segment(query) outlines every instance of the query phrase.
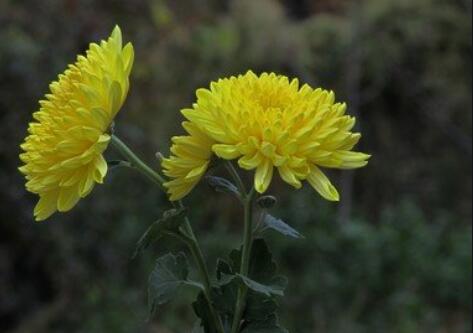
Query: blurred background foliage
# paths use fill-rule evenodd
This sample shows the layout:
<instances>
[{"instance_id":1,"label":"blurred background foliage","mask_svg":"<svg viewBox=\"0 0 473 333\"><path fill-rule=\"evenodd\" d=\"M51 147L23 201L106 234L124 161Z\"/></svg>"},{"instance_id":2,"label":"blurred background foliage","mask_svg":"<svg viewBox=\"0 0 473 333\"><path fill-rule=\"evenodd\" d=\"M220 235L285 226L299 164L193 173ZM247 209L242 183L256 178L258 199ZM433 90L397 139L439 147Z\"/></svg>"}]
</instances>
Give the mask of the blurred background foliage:
<instances>
[{"instance_id":1,"label":"blurred background foliage","mask_svg":"<svg viewBox=\"0 0 473 333\"><path fill-rule=\"evenodd\" d=\"M304 233L306 240L296 241L270 235L270 244L290 282L281 312L283 324L292 332L471 332L471 324L471 130L472 99L471 90L471 0L273 0L189 0L100 0L1 0L0 5L0 141L0 332L189 332L195 319L184 294L148 321L146 309L146 281L157 255L169 249L181 250L180 244L164 240L134 261L129 260L136 241L149 224L167 207L165 196L139 176L123 169L111 172L105 185L99 186L68 215L58 214L43 224L33 224L32 211L36 198L25 192L17 155L32 114L51 81L93 41L105 38L116 23L122 27L125 39L134 42L136 55L130 94L116 121L116 131L149 162L157 167L156 150L167 154L171 135L181 133L179 110L193 103L195 89L221 77L248 71L275 71L336 92L339 100L348 101L348 112L359 117L358 128L364 134L358 149L374 154L368 167L354 172L336 172L331 175L343 194L340 204L326 203L309 188L295 192L277 180L269 191L280 199L274 213ZM192 220L213 269L216 256L239 244L242 214L236 200L213 192L202 183L185 202L192 208ZM111 148L107 153L110 158L116 155Z\"/></svg>"}]
</instances>

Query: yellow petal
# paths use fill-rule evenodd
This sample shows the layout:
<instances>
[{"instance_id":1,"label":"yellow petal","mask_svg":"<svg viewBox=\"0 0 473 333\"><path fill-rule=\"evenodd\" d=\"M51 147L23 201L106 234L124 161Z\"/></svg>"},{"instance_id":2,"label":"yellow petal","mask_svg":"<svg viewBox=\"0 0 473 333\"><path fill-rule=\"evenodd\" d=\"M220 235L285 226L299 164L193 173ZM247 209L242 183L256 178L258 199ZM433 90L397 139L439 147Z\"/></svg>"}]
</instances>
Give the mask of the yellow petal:
<instances>
[{"instance_id":1,"label":"yellow petal","mask_svg":"<svg viewBox=\"0 0 473 333\"><path fill-rule=\"evenodd\" d=\"M204 175L206 171L208 166L208 161L201 166L190 171L185 178L190 180L194 180L203 176L203 173Z\"/></svg>"},{"instance_id":2,"label":"yellow petal","mask_svg":"<svg viewBox=\"0 0 473 333\"><path fill-rule=\"evenodd\" d=\"M212 147L213 152L219 157L228 160L234 159L240 156L241 154L237 148L237 147L233 145L219 144L214 144Z\"/></svg>"},{"instance_id":3,"label":"yellow petal","mask_svg":"<svg viewBox=\"0 0 473 333\"><path fill-rule=\"evenodd\" d=\"M107 172L108 167L107 163L102 155L98 155L95 160L94 163L95 168L94 179L97 183L102 183L105 176Z\"/></svg>"},{"instance_id":4,"label":"yellow petal","mask_svg":"<svg viewBox=\"0 0 473 333\"><path fill-rule=\"evenodd\" d=\"M298 189L302 186L301 182L297 179L293 171L286 165L281 165L283 166L278 167L278 170L280 175L283 180L294 187Z\"/></svg>"},{"instance_id":5,"label":"yellow petal","mask_svg":"<svg viewBox=\"0 0 473 333\"><path fill-rule=\"evenodd\" d=\"M307 180L310 184L321 196L330 201L339 201L339 196L338 192L334 186L332 185L330 181L325 175L319 168L315 166L311 166L311 171L307 178Z\"/></svg>"},{"instance_id":6,"label":"yellow petal","mask_svg":"<svg viewBox=\"0 0 473 333\"><path fill-rule=\"evenodd\" d=\"M78 188L75 186L71 186L69 187L61 187L59 191L59 195L57 203L57 210L61 212L65 212L70 210L73 206L74 207L80 198L78 191Z\"/></svg>"},{"instance_id":7,"label":"yellow petal","mask_svg":"<svg viewBox=\"0 0 473 333\"><path fill-rule=\"evenodd\" d=\"M254 182L255 190L259 193L264 193L267 189L271 181L273 174L273 166L270 161L269 159L264 159L263 163L262 163L257 167L255 175Z\"/></svg>"},{"instance_id":8,"label":"yellow petal","mask_svg":"<svg viewBox=\"0 0 473 333\"><path fill-rule=\"evenodd\" d=\"M134 49L131 43L127 43L123 49L123 57L125 69L125 73L128 77L130 73L133 65L134 59Z\"/></svg>"},{"instance_id":9,"label":"yellow petal","mask_svg":"<svg viewBox=\"0 0 473 333\"><path fill-rule=\"evenodd\" d=\"M94 185L94 173L96 172L94 166L90 166L81 177L80 180L78 189L80 197L84 198L92 189Z\"/></svg>"},{"instance_id":10,"label":"yellow petal","mask_svg":"<svg viewBox=\"0 0 473 333\"><path fill-rule=\"evenodd\" d=\"M359 168L364 166L367 165L368 161L367 161L371 156L371 155L359 152L347 151L338 151L333 154L333 156L341 161L339 168L342 169L350 169Z\"/></svg>"},{"instance_id":11,"label":"yellow petal","mask_svg":"<svg viewBox=\"0 0 473 333\"><path fill-rule=\"evenodd\" d=\"M58 195L58 191L55 190L41 194L40 198L34 209L34 215L36 221L42 221L46 219L54 213L57 209L57 203L56 205Z\"/></svg>"},{"instance_id":12,"label":"yellow petal","mask_svg":"<svg viewBox=\"0 0 473 333\"><path fill-rule=\"evenodd\" d=\"M240 167L247 170L251 170L255 168L262 163L263 159L260 153L256 152L253 156L249 155L246 155L242 157L238 160L238 163Z\"/></svg>"}]
</instances>

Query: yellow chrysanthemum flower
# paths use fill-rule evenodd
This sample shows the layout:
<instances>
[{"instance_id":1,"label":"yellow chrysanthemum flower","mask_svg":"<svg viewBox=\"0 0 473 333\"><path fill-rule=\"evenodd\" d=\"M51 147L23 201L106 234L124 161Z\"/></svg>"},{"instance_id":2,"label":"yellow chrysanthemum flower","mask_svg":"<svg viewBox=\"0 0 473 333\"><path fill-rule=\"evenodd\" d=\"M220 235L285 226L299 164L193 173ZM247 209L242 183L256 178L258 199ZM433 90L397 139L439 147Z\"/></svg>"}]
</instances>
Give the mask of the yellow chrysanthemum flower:
<instances>
[{"instance_id":1,"label":"yellow chrysanthemum flower","mask_svg":"<svg viewBox=\"0 0 473 333\"><path fill-rule=\"evenodd\" d=\"M184 121L183 126L189 136L176 136L172 138L173 145L170 152L174 155L169 158L163 159L162 165L165 175L174 179L164 184L167 188L172 201L180 199L189 193L196 185L207 170L212 153L211 148L215 142L203 132L194 124L190 122Z\"/></svg>"},{"instance_id":2,"label":"yellow chrysanthemum flower","mask_svg":"<svg viewBox=\"0 0 473 333\"><path fill-rule=\"evenodd\" d=\"M29 124L28 135L21 147L24 152L19 156L24 165L19 168L27 180L26 187L28 191L38 194L40 198L34 210L34 214L37 221L45 220L56 211L68 211L82 198L88 195L96 183L102 183L107 171L107 164L102 154L109 144L110 136L107 131L112 121L124 102L129 88L129 75L132 67L134 56L133 46L129 43L123 48L121 30L116 26L107 41L101 41L100 45L91 43L85 57L79 55L75 64L69 65L63 74L58 75L58 80L50 84L50 94L46 94L45 99L40 101L40 110L33 114L34 121Z\"/></svg>"},{"instance_id":3,"label":"yellow chrysanthemum flower","mask_svg":"<svg viewBox=\"0 0 473 333\"><path fill-rule=\"evenodd\" d=\"M210 89L197 89L197 101L191 109L183 109L182 113L188 121L184 123L190 136L173 138L172 157L163 161L163 167L166 175L175 179L165 184L173 200L182 198L193 188L205 172L212 152L222 159L230 160L237 159L240 167L247 170L255 169L254 186L257 192L262 193L266 191L271 181L275 167L283 180L296 188L301 188L301 180L307 180L318 193L327 200L338 201L340 195L319 167L343 169L351 169L365 166L370 155L351 151L360 138L361 134L351 132L356 118L345 115L346 105L342 103L335 103L335 93L318 88L314 89L306 84L300 87L297 78L290 81L286 76L264 73L259 76L250 71L243 75L222 79L211 83Z\"/></svg>"}]
</instances>

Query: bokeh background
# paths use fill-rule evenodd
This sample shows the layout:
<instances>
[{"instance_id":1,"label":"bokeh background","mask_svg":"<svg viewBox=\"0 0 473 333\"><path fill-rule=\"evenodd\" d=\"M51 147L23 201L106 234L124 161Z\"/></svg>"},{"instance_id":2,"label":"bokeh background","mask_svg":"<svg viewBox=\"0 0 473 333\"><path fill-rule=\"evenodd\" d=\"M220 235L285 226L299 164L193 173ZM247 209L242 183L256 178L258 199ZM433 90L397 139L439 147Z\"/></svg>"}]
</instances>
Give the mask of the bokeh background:
<instances>
[{"instance_id":1,"label":"bokeh background","mask_svg":"<svg viewBox=\"0 0 473 333\"><path fill-rule=\"evenodd\" d=\"M273 212L307 236L302 242L271 234L268 239L283 272L289 276L290 284L282 304L281 321L291 332L471 332L471 216L472 100L471 89L471 0L273 0L192 0L188 1L154 0L0 0L0 331L13 333L46 332L190 332L195 318L188 304L190 295L182 295L147 320L146 282L156 256L170 249L181 250L179 243L161 241L134 261L130 260L135 243L147 226L168 207L165 196L139 175L127 170L116 170L69 214L57 214L45 223L33 223L32 212L36 198L24 190L24 180L17 170L19 147L38 100L48 91L48 84L92 42L107 37L115 24L121 25L125 40L134 42L136 55L129 96L116 121L116 132L151 164L158 168L157 151L167 154L171 135L181 133L179 110L193 103L195 90L218 78L251 70L258 72L275 71L336 92L338 100L347 101L349 113L358 117L358 129L364 133L358 149L374 154L366 169L330 173L343 197L339 204L325 202L310 187L296 191L275 180L269 191L280 200ZM217 256L239 245L242 223L240 205L231 197L215 193L202 183L187 200L196 232L203 245L212 271ZM106 156L117 157L111 148Z\"/></svg>"}]
</instances>

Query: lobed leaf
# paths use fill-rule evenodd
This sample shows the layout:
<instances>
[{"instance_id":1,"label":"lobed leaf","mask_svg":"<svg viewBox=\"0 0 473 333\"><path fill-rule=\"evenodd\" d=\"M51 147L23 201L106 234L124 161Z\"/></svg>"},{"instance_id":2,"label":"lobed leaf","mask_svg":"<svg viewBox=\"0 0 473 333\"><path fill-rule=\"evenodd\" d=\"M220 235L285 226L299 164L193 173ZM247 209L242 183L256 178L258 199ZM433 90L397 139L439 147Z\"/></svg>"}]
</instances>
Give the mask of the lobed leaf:
<instances>
[{"instance_id":1,"label":"lobed leaf","mask_svg":"<svg viewBox=\"0 0 473 333\"><path fill-rule=\"evenodd\" d=\"M245 326L241 332L242 333L288 333L288 331L284 328L280 327L278 323L277 316L273 315L262 321L250 322Z\"/></svg>"},{"instance_id":2,"label":"lobed leaf","mask_svg":"<svg viewBox=\"0 0 473 333\"><path fill-rule=\"evenodd\" d=\"M286 287L287 281L284 277L280 276L275 276L272 280L270 285L263 284L253 280L238 273L234 275L224 275L221 282L224 285L228 284L235 280L246 285L250 289L256 292L261 293L267 296L275 295L279 296L283 296L283 292L285 287Z\"/></svg>"},{"instance_id":3,"label":"lobed leaf","mask_svg":"<svg viewBox=\"0 0 473 333\"><path fill-rule=\"evenodd\" d=\"M184 221L182 218L186 212L186 208L180 208L178 209L170 209L164 212L161 218L151 224L145 232L140 238L137 243L132 258L133 259L139 254L143 251L154 241L164 236L168 232L177 231L180 226Z\"/></svg>"},{"instance_id":4,"label":"lobed leaf","mask_svg":"<svg viewBox=\"0 0 473 333\"><path fill-rule=\"evenodd\" d=\"M149 277L148 292L148 301L150 314L153 314L158 306L166 303L172 299L180 289L184 287L191 288L197 288L202 290L203 286L199 283L187 279L188 275L188 264L187 259L184 253L180 253L176 255L169 253L157 259L155 267Z\"/></svg>"}]
</instances>

